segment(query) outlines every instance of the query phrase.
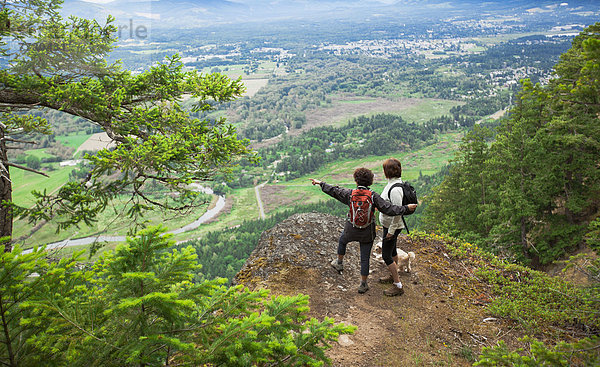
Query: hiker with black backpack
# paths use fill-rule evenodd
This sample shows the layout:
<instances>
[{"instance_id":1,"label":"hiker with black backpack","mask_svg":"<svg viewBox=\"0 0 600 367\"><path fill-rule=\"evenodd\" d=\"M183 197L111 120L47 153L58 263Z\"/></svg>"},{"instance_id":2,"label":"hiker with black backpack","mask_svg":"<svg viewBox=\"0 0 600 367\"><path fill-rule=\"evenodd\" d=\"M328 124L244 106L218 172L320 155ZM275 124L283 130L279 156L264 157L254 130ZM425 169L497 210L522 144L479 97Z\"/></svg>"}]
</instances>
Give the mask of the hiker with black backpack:
<instances>
[{"instance_id":1,"label":"hiker with black backpack","mask_svg":"<svg viewBox=\"0 0 600 367\"><path fill-rule=\"evenodd\" d=\"M382 257L390 273L388 276L378 279L382 283L394 283L389 289L384 290L384 294L388 296L397 296L404 293L403 287L398 275L398 264L397 239L403 229L408 232L403 216L389 216L382 212L379 215L379 220L383 228L382 243ZM381 194L383 199L395 205L406 205L412 202L417 203L416 194L410 185L402 181L401 176L402 173L401 162L394 158L389 158L383 162L383 172L388 181ZM406 196L404 190L408 190Z\"/></svg>"},{"instance_id":2,"label":"hiker with black backpack","mask_svg":"<svg viewBox=\"0 0 600 367\"><path fill-rule=\"evenodd\" d=\"M375 208L389 216L396 216L415 211L417 204L402 206L395 205L385 200L378 194L369 189L373 182L373 172L366 168L357 168L353 174L357 189L348 189L330 185L324 182L310 178L312 185L320 185L322 191L350 207L347 220L338 241L337 258L331 262L331 266L339 272L343 271L343 259L346 252L347 244L352 241L358 241L360 245L361 281L358 289L358 293L365 293L369 288L367 281L369 273L369 265L371 252L376 233L374 217L375 217Z\"/></svg>"}]
</instances>

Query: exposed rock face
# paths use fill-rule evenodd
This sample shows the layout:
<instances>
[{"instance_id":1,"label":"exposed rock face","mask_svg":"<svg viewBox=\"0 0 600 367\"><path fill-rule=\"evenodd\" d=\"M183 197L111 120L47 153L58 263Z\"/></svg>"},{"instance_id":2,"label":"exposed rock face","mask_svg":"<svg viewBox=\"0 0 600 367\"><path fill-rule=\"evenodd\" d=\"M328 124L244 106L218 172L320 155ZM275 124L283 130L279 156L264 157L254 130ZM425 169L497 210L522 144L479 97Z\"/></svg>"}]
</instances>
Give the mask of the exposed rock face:
<instances>
[{"instance_id":1,"label":"exposed rock face","mask_svg":"<svg viewBox=\"0 0 600 367\"><path fill-rule=\"evenodd\" d=\"M295 269L296 275L290 274L291 278L297 278L301 274L310 275L310 279L293 279L299 283L311 281L311 286L316 286L328 289L335 287L342 289L352 289L357 287L360 281L359 246L357 242L352 242L348 245L344 263L344 270L341 275L334 269L330 265L331 260L337 258L338 239L343 229L345 219L319 213L301 213L292 216L270 230L263 233L257 246L240 271L233 280L233 284L243 284L253 288L257 286L262 287L271 286L285 279L280 278ZM377 261L373 257L371 263L372 268L376 265ZM340 278L346 281L340 282Z\"/></svg>"}]
</instances>

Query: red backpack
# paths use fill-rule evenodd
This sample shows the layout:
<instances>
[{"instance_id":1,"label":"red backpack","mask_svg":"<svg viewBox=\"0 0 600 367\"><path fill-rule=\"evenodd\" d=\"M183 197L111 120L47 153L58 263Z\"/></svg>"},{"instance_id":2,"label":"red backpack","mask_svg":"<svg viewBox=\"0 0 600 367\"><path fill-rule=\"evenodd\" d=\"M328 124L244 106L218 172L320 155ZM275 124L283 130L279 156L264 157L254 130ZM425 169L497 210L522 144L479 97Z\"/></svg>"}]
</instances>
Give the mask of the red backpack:
<instances>
[{"instance_id":1,"label":"red backpack","mask_svg":"<svg viewBox=\"0 0 600 367\"><path fill-rule=\"evenodd\" d=\"M360 188L352 190L350 201L350 210L348 216L350 223L357 228L366 228L373 222L375 209L373 204L372 191L368 189L362 189Z\"/></svg>"}]
</instances>

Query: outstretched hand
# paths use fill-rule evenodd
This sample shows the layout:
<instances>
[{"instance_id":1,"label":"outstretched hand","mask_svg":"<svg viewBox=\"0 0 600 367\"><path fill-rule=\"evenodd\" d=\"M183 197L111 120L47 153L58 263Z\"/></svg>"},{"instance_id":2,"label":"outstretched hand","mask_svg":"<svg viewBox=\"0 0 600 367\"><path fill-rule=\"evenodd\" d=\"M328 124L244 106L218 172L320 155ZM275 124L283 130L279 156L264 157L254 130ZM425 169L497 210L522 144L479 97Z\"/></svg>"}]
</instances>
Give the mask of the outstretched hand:
<instances>
[{"instance_id":1,"label":"outstretched hand","mask_svg":"<svg viewBox=\"0 0 600 367\"><path fill-rule=\"evenodd\" d=\"M320 185L321 181L310 178L309 180L311 181L312 185Z\"/></svg>"},{"instance_id":2,"label":"outstretched hand","mask_svg":"<svg viewBox=\"0 0 600 367\"><path fill-rule=\"evenodd\" d=\"M409 204L407 205L410 211L413 212L415 211L418 205L416 204Z\"/></svg>"}]
</instances>

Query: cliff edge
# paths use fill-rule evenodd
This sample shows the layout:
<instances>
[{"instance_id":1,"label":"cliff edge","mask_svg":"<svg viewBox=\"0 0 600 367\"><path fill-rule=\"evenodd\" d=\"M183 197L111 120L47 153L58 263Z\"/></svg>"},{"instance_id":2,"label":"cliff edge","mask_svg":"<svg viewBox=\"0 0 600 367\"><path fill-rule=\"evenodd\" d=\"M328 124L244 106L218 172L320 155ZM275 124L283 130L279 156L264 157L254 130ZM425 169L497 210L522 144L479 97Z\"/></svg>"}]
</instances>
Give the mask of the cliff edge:
<instances>
[{"instance_id":1,"label":"cliff edge","mask_svg":"<svg viewBox=\"0 0 600 367\"><path fill-rule=\"evenodd\" d=\"M267 288L274 294L291 295L300 293L310 295L310 315L320 319L327 316L341 322L356 325L358 329L354 335L343 335L328 353L333 366L395 366L438 365L464 366L471 365L483 347L494 345L501 339L512 345L521 335L519 327L513 322L492 317L485 310L492 290L474 276L474 266L465 260L453 259L444 245L444 241L433 236L412 238L403 236L398 240L398 248L417 254L411 273L399 276L405 288L404 296L386 297L382 292L390 284L378 284L378 278L387 274L387 270L378 258L380 238L376 239L371 261L370 290L364 294L357 293L360 277L358 243L350 242L344 262L344 270L341 275L328 264L336 257L337 241L344 224L343 218L317 213L295 214L263 234L256 248L232 283L247 285L250 289Z\"/></svg>"}]
</instances>

